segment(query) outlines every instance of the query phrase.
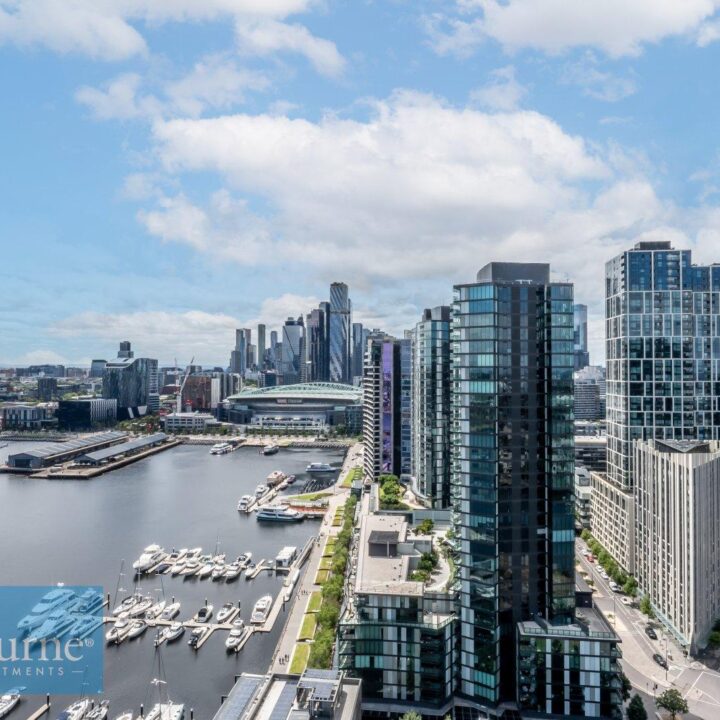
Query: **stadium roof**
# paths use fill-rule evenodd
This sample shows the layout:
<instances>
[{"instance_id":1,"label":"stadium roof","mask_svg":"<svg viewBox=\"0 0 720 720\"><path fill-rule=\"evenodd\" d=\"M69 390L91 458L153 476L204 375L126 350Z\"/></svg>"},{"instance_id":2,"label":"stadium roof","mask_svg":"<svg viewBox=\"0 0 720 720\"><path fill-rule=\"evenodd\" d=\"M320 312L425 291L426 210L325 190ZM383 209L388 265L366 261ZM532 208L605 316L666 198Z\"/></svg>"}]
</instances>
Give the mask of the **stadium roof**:
<instances>
[{"instance_id":1,"label":"stadium roof","mask_svg":"<svg viewBox=\"0 0 720 720\"><path fill-rule=\"evenodd\" d=\"M362 389L356 386L337 383L319 382L296 384L247 389L228 397L227 400L238 402L254 400L285 398L293 399L314 398L331 401L346 402L359 402L362 398Z\"/></svg>"}]
</instances>

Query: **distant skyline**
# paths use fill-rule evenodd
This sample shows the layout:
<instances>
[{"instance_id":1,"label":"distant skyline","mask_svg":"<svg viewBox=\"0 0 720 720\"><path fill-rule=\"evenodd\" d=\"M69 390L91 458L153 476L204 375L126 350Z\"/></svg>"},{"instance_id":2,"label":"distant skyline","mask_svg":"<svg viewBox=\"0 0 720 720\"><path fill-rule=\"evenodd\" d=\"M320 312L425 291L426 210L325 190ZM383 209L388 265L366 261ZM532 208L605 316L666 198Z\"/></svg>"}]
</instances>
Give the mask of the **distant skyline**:
<instances>
[{"instance_id":1,"label":"distant skyline","mask_svg":"<svg viewBox=\"0 0 720 720\"><path fill-rule=\"evenodd\" d=\"M4 161L0 181L0 364L80 363L111 354L123 338L159 361L226 365L235 327L255 327L260 320L272 328L325 300L332 280L349 283L355 320L398 334L417 323L423 308L450 302L453 282L472 282L478 269L491 260L550 261L555 278L576 282L575 300L588 305L590 362L603 360L603 264L639 239L671 239L676 247L692 249L696 263L720 261L719 96L713 71L720 63L720 18L715 1L691 0L682 3L498 0L339 3L332 0L184 0L51 3L47 0L0 0L0 93L0 149Z\"/></svg>"}]
</instances>

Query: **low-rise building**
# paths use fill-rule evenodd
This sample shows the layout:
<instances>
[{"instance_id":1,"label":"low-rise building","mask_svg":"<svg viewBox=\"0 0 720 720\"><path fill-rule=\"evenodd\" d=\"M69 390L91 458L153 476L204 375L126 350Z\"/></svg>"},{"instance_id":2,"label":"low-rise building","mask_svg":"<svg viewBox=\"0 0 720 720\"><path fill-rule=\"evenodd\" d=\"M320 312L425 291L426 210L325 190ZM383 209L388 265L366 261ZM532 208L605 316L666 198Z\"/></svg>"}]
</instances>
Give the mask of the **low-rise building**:
<instances>
[{"instance_id":1,"label":"low-rise building","mask_svg":"<svg viewBox=\"0 0 720 720\"><path fill-rule=\"evenodd\" d=\"M571 719L594 718L622 719L621 671L618 662L621 655L618 645L620 639L600 612L596 608L578 607L575 613L575 621L570 624L553 624L541 618L518 623L518 656L517 661L518 683L518 705L522 714L541 713L551 717Z\"/></svg>"},{"instance_id":2,"label":"low-rise building","mask_svg":"<svg viewBox=\"0 0 720 720\"><path fill-rule=\"evenodd\" d=\"M190 412L177 412L166 415L163 419L164 427L167 432L181 432L185 431L202 432L206 430L209 426L219 424L216 418L210 413Z\"/></svg>"},{"instance_id":3,"label":"low-rise building","mask_svg":"<svg viewBox=\"0 0 720 720\"><path fill-rule=\"evenodd\" d=\"M362 517L357 544L357 570L338 627L338 666L350 675L361 678L363 683L363 711L403 712L410 707L420 713L439 714L450 708L455 680L456 628L454 581L450 567L439 552L438 572L426 584L412 577L423 554L434 549L433 537L410 534L407 522L403 516L364 513Z\"/></svg>"},{"instance_id":4,"label":"low-rise building","mask_svg":"<svg viewBox=\"0 0 720 720\"><path fill-rule=\"evenodd\" d=\"M576 467L581 466L591 471L603 472L606 468L607 456L607 439L605 435L576 435L574 439L575 455L575 463Z\"/></svg>"},{"instance_id":5,"label":"low-rise building","mask_svg":"<svg viewBox=\"0 0 720 720\"><path fill-rule=\"evenodd\" d=\"M2 427L6 430L40 430L45 427L52 417L54 406L38 404L36 405L16 404L18 405L7 405L2 408Z\"/></svg>"},{"instance_id":6,"label":"low-rise building","mask_svg":"<svg viewBox=\"0 0 720 720\"><path fill-rule=\"evenodd\" d=\"M634 450L635 500L635 571L640 591L648 595L658 618L665 624L671 634L692 653L705 647L714 623L720 616L720 444L716 441L649 440L636 442Z\"/></svg>"},{"instance_id":7,"label":"low-rise building","mask_svg":"<svg viewBox=\"0 0 720 720\"><path fill-rule=\"evenodd\" d=\"M58 404L57 416L58 420L58 426L60 430L89 430L101 426L112 426L117 420L117 400L100 398L82 398L74 400L61 400Z\"/></svg>"}]
</instances>

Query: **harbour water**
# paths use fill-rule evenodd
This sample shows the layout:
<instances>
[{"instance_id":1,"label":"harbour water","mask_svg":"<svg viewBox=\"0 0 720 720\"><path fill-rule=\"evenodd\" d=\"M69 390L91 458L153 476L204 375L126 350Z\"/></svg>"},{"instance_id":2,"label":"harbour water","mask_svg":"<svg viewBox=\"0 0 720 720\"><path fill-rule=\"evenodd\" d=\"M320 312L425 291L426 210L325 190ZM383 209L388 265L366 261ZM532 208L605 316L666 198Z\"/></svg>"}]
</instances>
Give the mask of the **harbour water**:
<instances>
[{"instance_id":1,"label":"harbour water","mask_svg":"<svg viewBox=\"0 0 720 720\"><path fill-rule=\"evenodd\" d=\"M302 546L318 529L312 520L297 524L258 523L253 515L237 513L238 497L252 493L273 469L297 475L298 480L287 492L300 492L308 477L304 469L310 462L327 462L339 469L345 453L334 449L282 449L276 456L262 456L255 447L213 457L206 446L181 446L89 481L38 480L22 476L0 474L0 585L44 585L56 583L102 585L114 600L122 561L125 566L119 596L129 595L135 585L131 565L147 544L158 543L167 549L202 546L205 553L215 553L216 542L229 559L251 550L254 560L273 559L284 545ZM285 618L282 612L272 632L255 634L238 655L225 653L225 632L215 632L196 654L184 639L162 649L160 656L170 698L194 709L197 720L209 720L232 685L234 676L242 672L263 672L267 669ZM153 644L154 630L149 630L138 639L107 648L105 655L105 697L111 701L111 719L127 709L147 708L158 700L157 686L150 682L160 674ZM231 584L163 575L142 578L138 586L145 592L182 602L180 620L189 619L207 599L217 610L225 602L241 603L241 617L247 621L255 601L265 593L277 594L285 577L263 572L250 582L242 576ZM11 443L0 451L0 463L10 453L35 444ZM32 709L29 703L16 713L27 717ZM54 706L50 717L56 717L61 707Z\"/></svg>"}]
</instances>

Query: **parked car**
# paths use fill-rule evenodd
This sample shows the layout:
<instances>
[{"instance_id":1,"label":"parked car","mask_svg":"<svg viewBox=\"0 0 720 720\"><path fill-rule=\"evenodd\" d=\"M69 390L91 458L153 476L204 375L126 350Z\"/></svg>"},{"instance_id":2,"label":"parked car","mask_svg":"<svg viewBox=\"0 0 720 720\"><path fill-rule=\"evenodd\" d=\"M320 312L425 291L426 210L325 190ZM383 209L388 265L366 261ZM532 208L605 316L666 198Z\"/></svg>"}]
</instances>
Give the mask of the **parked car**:
<instances>
[{"instance_id":1,"label":"parked car","mask_svg":"<svg viewBox=\"0 0 720 720\"><path fill-rule=\"evenodd\" d=\"M649 625L645 627L645 632L648 636L649 637L654 640L657 640L657 635L653 627Z\"/></svg>"},{"instance_id":2,"label":"parked car","mask_svg":"<svg viewBox=\"0 0 720 720\"><path fill-rule=\"evenodd\" d=\"M615 582L611 580L609 583L609 586L612 591L616 593L620 591L620 586Z\"/></svg>"},{"instance_id":3,"label":"parked car","mask_svg":"<svg viewBox=\"0 0 720 720\"><path fill-rule=\"evenodd\" d=\"M627 606L631 606L632 604L632 600L630 597L626 596L622 596L621 599L622 604L626 605Z\"/></svg>"},{"instance_id":4,"label":"parked car","mask_svg":"<svg viewBox=\"0 0 720 720\"><path fill-rule=\"evenodd\" d=\"M668 667L666 662L663 656L657 653L656 653L652 656L656 663L665 669Z\"/></svg>"}]
</instances>

